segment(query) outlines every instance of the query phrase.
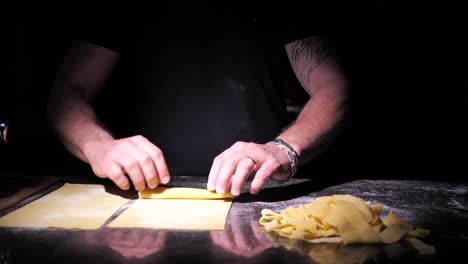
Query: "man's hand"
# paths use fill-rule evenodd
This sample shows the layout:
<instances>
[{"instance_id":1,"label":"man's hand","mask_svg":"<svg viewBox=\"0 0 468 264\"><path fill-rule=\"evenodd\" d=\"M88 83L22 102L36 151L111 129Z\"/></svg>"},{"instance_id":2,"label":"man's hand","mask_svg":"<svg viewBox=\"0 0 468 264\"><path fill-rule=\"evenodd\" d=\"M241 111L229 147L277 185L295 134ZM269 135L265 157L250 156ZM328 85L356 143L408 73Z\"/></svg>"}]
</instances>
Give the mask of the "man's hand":
<instances>
[{"instance_id":1,"label":"man's hand","mask_svg":"<svg viewBox=\"0 0 468 264\"><path fill-rule=\"evenodd\" d=\"M92 168L94 173L99 177L111 179L120 189L127 190L130 188L130 183L126 175L130 178L136 190L141 191L148 187L153 188L157 187L159 183L167 184L170 180L169 173L162 151L141 135L117 140L111 139L89 141L84 145L83 152Z\"/></svg>"},{"instance_id":2,"label":"man's hand","mask_svg":"<svg viewBox=\"0 0 468 264\"><path fill-rule=\"evenodd\" d=\"M237 142L215 158L209 174L207 189L222 194L229 192L234 195L239 195L243 185L249 178L253 178L250 188L250 192L254 194L259 192L263 185L270 179L281 181L287 180L291 169L289 160L287 155L284 151L273 145L267 145L243 142Z\"/></svg>"}]
</instances>

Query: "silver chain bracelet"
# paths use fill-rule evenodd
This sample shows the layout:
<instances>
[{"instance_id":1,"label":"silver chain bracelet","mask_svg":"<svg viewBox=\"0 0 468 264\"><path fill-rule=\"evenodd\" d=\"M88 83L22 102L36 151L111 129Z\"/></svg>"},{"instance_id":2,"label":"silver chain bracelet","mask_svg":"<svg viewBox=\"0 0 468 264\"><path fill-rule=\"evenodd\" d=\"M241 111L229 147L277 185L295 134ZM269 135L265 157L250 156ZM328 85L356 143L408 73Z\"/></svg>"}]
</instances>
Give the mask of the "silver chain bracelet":
<instances>
[{"instance_id":1,"label":"silver chain bracelet","mask_svg":"<svg viewBox=\"0 0 468 264\"><path fill-rule=\"evenodd\" d=\"M284 141L280 139L275 139L265 144L270 144L274 145L283 150L286 152L290 162L291 168L291 172L289 176L288 175L288 180L290 179L297 174L297 171L299 163L299 156L295 150L287 143Z\"/></svg>"}]
</instances>

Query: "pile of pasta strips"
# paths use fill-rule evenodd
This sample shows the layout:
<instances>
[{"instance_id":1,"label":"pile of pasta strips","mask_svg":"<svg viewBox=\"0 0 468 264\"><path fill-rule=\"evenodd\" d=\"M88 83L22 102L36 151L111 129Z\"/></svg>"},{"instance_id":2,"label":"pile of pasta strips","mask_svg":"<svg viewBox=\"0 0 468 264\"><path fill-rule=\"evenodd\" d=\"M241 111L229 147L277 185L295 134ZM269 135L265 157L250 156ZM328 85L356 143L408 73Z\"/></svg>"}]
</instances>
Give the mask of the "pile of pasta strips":
<instances>
[{"instance_id":1,"label":"pile of pasta strips","mask_svg":"<svg viewBox=\"0 0 468 264\"><path fill-rule=\"evenodd\" d=\"M289 207L282 212L278 214L268 208L261 211L262 215L259 222L267 232L273 232L283 237L305 241L311 243L322 243L320 242L351 244L362 243L381 243L388 244L396 242L404 238L423 238L429 235L431 231L423 229L416 228L400 219L396 214L391 211L385 219L380 218L383 208L383 204L370 204L359 198L351 195L335 195L331 196L325 196L316 198L313 202L295 207Z\"/></svg>"}]
</instances>

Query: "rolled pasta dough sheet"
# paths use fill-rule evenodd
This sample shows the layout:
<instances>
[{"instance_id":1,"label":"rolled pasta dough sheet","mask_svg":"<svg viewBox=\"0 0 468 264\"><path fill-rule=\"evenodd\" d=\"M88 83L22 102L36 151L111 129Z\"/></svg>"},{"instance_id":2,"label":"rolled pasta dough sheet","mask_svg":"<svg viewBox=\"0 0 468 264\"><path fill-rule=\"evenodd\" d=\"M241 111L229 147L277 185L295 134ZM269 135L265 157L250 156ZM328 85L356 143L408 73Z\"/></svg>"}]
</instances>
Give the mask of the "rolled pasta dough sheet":
<instances>
[{"instance_id":1,"label":"rolled pasta dough sheet","mask_svg":"<svg viewBox=\"0 0 468 264\"><path fill-rule=\"evenodd\" d=\"M193 188L175 187L158 187L154 189L146 189L139 192L139 197L143 199L231 199L235 197L229 193L223 194L219 194L215 192L204 189Z\"/></svg>"},{"instance_id":2,"label":"rolled pasta dough sheet","mask_svg":"<svg viewBox=\"0 0 468 264\"><path fill-rule=\"evenodd\" d=\"M106 192L105 187L101 185L89 184L71 184L67 183L58 189L0 218L0 227L51 228L78 229L85 229L89 230L98 229L121 207L130 200Z\"/></svg>"},{"instance_id":3,"label":"rolled pasta dough sheet","mask_svg":"<svg viewBox=\"0 0 468 264\"><path fill-rule=\"evenodd\" d=\"M153 229L176 230L224 230L226 219L232 203L232 199L209 199L205 200L201 199L137 199L131 206L107 226L111 228L140 228Z\"/></svg>"}]
</instances>

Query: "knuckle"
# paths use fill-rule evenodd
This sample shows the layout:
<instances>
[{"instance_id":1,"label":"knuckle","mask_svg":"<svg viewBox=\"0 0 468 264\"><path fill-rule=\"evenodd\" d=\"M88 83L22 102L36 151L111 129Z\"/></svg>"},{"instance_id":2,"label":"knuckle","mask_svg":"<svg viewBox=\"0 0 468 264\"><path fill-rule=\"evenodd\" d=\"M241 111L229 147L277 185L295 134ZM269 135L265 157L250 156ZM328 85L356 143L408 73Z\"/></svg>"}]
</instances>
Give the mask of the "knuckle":
<instances>
[{"instance_id":1,"label":"knuckle","mask_svg":"<svg viewBox=\"0 0 468 264\"><path fill-rule=\"evenodd\" d=\"M95 175L99 176L105 173L105 170L101 169L103 168L107 168L102 166L98 163L94 162L90 162L90 166L94 174L97 174Z\"/></svg>"},{"instance_id":2,"label":"knuckle","mask_svg":"<svg viewBox=\"0 0 468 264\"><path fill-rule=\"evenodd\" d=\"M257 178L263 182L270 177L270 176L272 172L272 170L271 169L267 169L262 172L264 173L260 173L256 175L256 179Z\"/></svg>"},{"instance_id":3,"label":"knuckle","mask_svg":"<svg viewBox=\"0 0 468 264\"><path fill-rule=\"evenodd\" d=\"M234 143L232 147L238 149L238 148L242 148L246 146L246 142L242 141L238 141Z\"/></svg>"},{"instance_id":4,"label":"knuckle","mask_svg":"<svg viewBox=\"0 0 468 264\"><path fill-rule=\"evenodd\" d=\"M271 176L274 172L278 170L278 167L272 166L269 167L264 170L264 173L260 176L263 176L260 178L267 178Z\"/></svg>"},{"instance_id":5,"label":"knuckle","mask_svg":"<svg viewBox=\"0 0 468 264\"><path fill-rule=\"evenodd\" d=\"M271 153L266 153L265 156L266 161L267 160L271 160L275 161L276 160L275 156Z\"/></svg>"},{"instance_id":6,"label":"knuckle","mask_svg":"<svg viewBox=\"0 0 468 264\"><path fill-rule=\"evenodd\" d=\"M132 171L136 169L137 168L137 164L136 160L132 159L126 159L122 161L122 164L125 169L128 170Z\"/></svg>"},{"instance_id":7,"label":"knuckle","mask_svg":"<svg viewBox=\"0 0 468 264\"><path fill-rule=\"evenodd\" d=\"M153 145L156 152L158 152L162 153L163 151L157 146Z\"/></svg>"},{"instance_id":8,"label":"knuckle","mask_svg":"<svg viewBox=\"0 0 468 264\"><path fill-rule=\"evenodd\" d=\"M123 177L119 177L115 179L111 179L119 186L126 187L128 184L127 180L125 180L127 179Z\"/></svg>"},{"instance_id":9,"label":"knuckle","mask_svg":"<svg viewBox=\"0 0 468 264\"><path fill-rule=\"evenodd\" d=\"M113 179L118 179L122 174L122 173L121 169L117 166L111 166L108 170L108 172L107 173L109 178L115 180Z\"/></svg>"},{"instance_id":10,"label":"knuckle","mask_svg":"<svg viewBox=\"0 0 468 264\"><path fill-rule=\"evenodd\" d=\"M142 156L138 158L138 161L140 164L147 165L151 164L151 160L152 160L150 156L148 155L142 155Z\"/></svg>"},{"instance_id":11,"label":"knuckle","mask_svg":"<svg viewBox=\"0 0 468 264\"><path fill-rule=\"evenodd\" d=\"M241 161L238 166L241 170L246 170L250 169L251 166L252 168L253 163L249 160L245 159Z\"/></svg>"},{"instance_id":12,"label":"knuckle","mask_svg":"<svg viewBox=\"0 0 468 264\"><path fill-rule=\"evenodd\" d=\"M242 187L245 181L244 182L242 178L237 179L233 180L231 188L233 190L240 190Z\"/></svg>"},{"instance_id":13,"label":"knuckle","mask_svg":"<svg viewBox=\"0 0 468 264\"><path fill-rule=\"evenodd\" d=\"M105 174L107 173L104 173L99 169L92 168L93 173L97 176L101 178L105 178L110 176Z\"/></svg>"},{"instance_id":14,"label":"knuckle","mask_svg":"<svg viewBox=\"0 0 468 264\"><path fill-rule=\"evenodd\" d=\"M119 156L118 151L115 149L110 150L112 151L107 152L104 156L103 162L109 161L112 160L118 160Z\"/></svg>"},{"instance_id":15,"label":"knuckle","mask_svg":"<svg viewBox=\"0 0 468 264\"><path fill-rule=\"evenodd\" d=\"M218 184L223 184L227 182L231 175L230 175L226 173L227 174L222 174L218 176L217 183Z\"/></svg>"},{"instance_id":16,"label":"knuckle","mask_svg":"<svg viewBox=\"0 0 468 264\"><path fill-rule=\"evenodd\" d=\"M154 154L153 154L156 159L158 160L162 160L164 157L163 153L158 147L154 152Z\"/></svg>"},{"instance_id":17,"label":"knuckle","mask_svg":"<svg viewBox=\"0 0 468 264\"><path fill-rule=\"evenodd\" d=\"M223 161L223 157L222 156L218 156L214 158L214 163L219 164L221 164Z\"/></svg>"},{"instance_id":18,"label":"knuckle","mask_svg":"<svg viewBox=\"0 0 468 264\"><path fill-rule=\"evenodd\" d=\"M226 158L228 159L223 159L223 166L225 166L229 168L230 168L234 167L235 163L235 160L231 158Z\"/></svg>"},{"instance_id":19,"label":"knuckle","mask_svg":"<svg viewBox=\"0 0 468 264\"><path fill-rule=\"evenodd\" d=\"M137 135L133 136L133 139L142 140L146 140L146 138L144 136L140 135Z\"/></svg>"},{"instance_id":20,"label":"knuckle","mask_svg":"<svg viewBox=\"0 0 468 264\"><path fill-rule=\"evenodd\" d=\"M130 144L127 140L123 140L119 142L118 145L119 148L127 148L131 145Z\"/></svg>"},{"instance_id":21,"label":"knuckle","mask_svg":"<svg viewBox=\"0 0 468 264\"><path fill-rule=\"evenodd\" d=\"M272 155L272 157L268 159L268 162L266 163L268 168L275 169L276 169L281 166L280 162Z\"/></svg>"},{"instance_id":22,"label":"knuckle","mask_svg":"<svg viewBox=\"0 0 468 264\"><path fill-rule=\"evenodd\" d=\"M246 147L250 148L254 148L257 147L257 144L252 142L248 142L247 144L246 142Z\"/></svg>"}]
</instances>

